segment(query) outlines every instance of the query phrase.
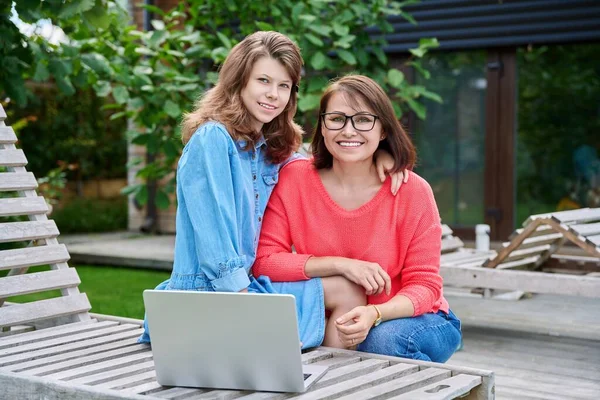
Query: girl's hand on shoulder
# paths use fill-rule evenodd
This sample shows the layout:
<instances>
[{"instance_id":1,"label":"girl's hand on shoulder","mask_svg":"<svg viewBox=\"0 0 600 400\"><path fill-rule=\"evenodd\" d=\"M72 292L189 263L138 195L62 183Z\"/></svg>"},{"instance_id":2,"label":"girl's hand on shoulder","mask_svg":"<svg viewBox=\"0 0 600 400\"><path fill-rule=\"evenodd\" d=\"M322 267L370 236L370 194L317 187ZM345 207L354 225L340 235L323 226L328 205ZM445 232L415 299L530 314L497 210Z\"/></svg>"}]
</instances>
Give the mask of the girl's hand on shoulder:
<instances>
[{"instance_id":1,"label":"girl's hand on shoulder","mask_svg":"<svg viewBox=\"0 0 600 400\"><path fill-rule=\"evenodd\" d=\"M364 287L366 295L378 295L385 291L388 296L391 292L391 279L389 275L379 264L355 259L346 258L341 262L342 266L341 270L342 274L345 278L358 285Z\"/></svg>"},{"instance_id":2,"label":"girl's hand on shoulder","mask_svg":"<svg viewBox=\"0 0 600 400\"><path fill-rule=\"evenodd\" d=\"M399 189L403 183L407 183L409 178L409 173L406 169L400 172L393 173L389 173L394 166L395 162L391 155L386 151L382 150L378 150L376 154L376 169L379 177L382 183L385 182L386 176L388 174L390 175L392 180L391 189L392 194L396 195Z\"/></svg>"},{"instance_id":3,"label":"girl's hand on shoulder","mask_svg":"<svg viewBox=\"0 0 600 400\"><path fill-rule=\"evenodd\" d=\"M340 340L345 347L349 348L357 345L363 342L366 338L378 315L374 307L368 306L358 306L340 317L336 321L336 326Z\"/></svg>"}]
</instances>

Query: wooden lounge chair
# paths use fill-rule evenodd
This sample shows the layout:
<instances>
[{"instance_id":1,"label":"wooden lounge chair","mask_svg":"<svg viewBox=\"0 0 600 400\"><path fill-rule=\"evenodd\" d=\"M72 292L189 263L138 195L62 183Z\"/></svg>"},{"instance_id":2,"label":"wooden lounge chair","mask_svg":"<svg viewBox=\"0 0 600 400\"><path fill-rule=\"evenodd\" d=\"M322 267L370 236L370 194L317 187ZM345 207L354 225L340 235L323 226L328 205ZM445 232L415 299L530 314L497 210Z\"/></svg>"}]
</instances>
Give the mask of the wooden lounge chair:
<instances>
[{"instance_id":1,"label":"wooden lounge chair","mask_svg":"<svg viewBox=\"0 0 600 400\"><path fill-rule=\"evenodd\" d=\"M517 229L498 252L491 251L487 254L459 247L442 254L441 273L447 285L466 288L481 288L591 297L600 297L600 277L598 273L600 260L600 209L585 209L536 215L527 218L521 229ZM566 273L545 273L543 267L552 261L553 271L568 269L567 265L587 264L592 264L589 275L578 275ZM556 253L566 241L571 241L588 253L589 257L557 255ZM562 268L556 268L557 263L562 264Z\"/></svg>"},{"instance_id":2,"label":"wooden lounge chair","mask_svg":"<svg viewBox=\"0 0 600 400\"><path fill-rule=\"evenodd\" d=\"M75 269L68 266L69 252L57 239L59 233L55 223L46 217L47 208L45 199L36 195L37 184L33 175L24 169L27 161L22 151L15 148L16 136L3 122L6 116L0 105L0 169L0 190L4 196L0 197L0 243L30 242L30 246L13 249L0 249L0 272L10 271L8 276L0 275L0 300L19 295L60 289L61 296L22 304L4 302L0 310L0 399L44 399L49 400L94 399L113 400L120 399L289 398L285 394L161 387L156 380L150 345L135 343L142 330L140 320L90 314L91 307L86 295L78 291L79 278ZM303 398L353 399L386 398L451 399L457 397L472 399L494 399L494 374L487 371L321 347L303 354L303 362L329 365L331 369ZM27 274L28 267L50 265L48 269ZM9 217L20 216L25 221L7 221Z\"/></svg>"},{"instance_id":3,"label":"wooden lounge chair","mask_svg":"<svg viewBox=\"0 0 600 400\"><path fill-rule=\"evenodd\" d=\"M444 224L442 227L442 231L441 266L481 266L488 260L496 256L498 254L493 250L478 250L464 247L464 244L460 238L453 236L453 232L450 227Z\"/></svg>"}]
</instances>

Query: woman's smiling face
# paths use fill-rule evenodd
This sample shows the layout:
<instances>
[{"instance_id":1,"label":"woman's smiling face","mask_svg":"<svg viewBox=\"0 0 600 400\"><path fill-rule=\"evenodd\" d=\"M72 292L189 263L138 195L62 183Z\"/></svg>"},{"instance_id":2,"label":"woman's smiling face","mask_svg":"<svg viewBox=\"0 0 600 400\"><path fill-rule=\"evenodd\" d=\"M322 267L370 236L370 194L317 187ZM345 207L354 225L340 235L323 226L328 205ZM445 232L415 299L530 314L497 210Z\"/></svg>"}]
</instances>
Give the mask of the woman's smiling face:
<instances>
[{"instance_id":1,"label":"woman's smiling face","mask_svg":"<svg viewBox=\"0 0 600 400\"><path fill-rule=\"evenodd\" d=\"M328 102L322 125L322 131L326 148L332 154L334 161L346 163L351 162L372 161L373 156L384 136L381 124L372 111L366 107L359 101L348 101L348 95L341 90L332 95ZM340 127L345 121L345 125L340 129L329 129ZM354 124L350 120L349 116L353 116Z\"/></svg>"}]
</instances>

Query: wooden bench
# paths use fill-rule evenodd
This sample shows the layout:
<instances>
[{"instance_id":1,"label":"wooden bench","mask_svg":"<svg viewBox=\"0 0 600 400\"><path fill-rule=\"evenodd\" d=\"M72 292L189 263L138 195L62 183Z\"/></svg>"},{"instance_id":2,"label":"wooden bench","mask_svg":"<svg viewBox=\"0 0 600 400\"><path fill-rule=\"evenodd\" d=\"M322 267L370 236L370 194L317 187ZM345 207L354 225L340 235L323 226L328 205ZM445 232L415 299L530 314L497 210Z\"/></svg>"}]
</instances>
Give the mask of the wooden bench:
<instances>
[{"instance_id":1,"label":"wooden bench","mask_svg":"<svg viewBox=\"0 0 600 400\"><path fill-rule=\"evenodd\" d=\"M46 217L47 207L44 199L36 194L37 183L33 175L25 170L26 157L15 145L17 139L13 131L4 125L5 113L0 105L0 168L6 168L0 174L0 190L4 196L0 198L0 243L29 242L27 247L0 250L0 271L10 270L8 276L0 277L0 298L60 289L62 296L23 304L4 303L0 310L0 397L8 399L39 399L54 400L77 399L191 399L212 398L279 399L293 397L309 399L339 398L348 399L405 399L450 399L458 397L470 399L494 399L494 374L488 371L326 348L318 348L303 354L303 362L329 365L332 369L306 394L288 394L162 387L156 380L150 345L135 343L142 330L142 321L116 317L89 314L91 307L86 295L77 290L80 282L76 269L68 267L69 252L57 239L59 233L55 223ZM48 269L28 274L28 267L50 265ZM21 216L25 221L7 221L9 217Z\"/></svg>"},{"instance_id":2,"label":"wooden bench","mask_svg":"<svg viewBox=\"0 0 600 400\"><path fill-rule=\"evenodd\" d=\"M600 222L600 209L584 209L547 214L533 215L525 221L522 228L515 231L499 251L482 252L457 246L445 252L442 246L441 271L445 284L456 287L469 288L480 288L590 297L600 297ZM572 242L588 253L588 257L557 255L556 253L567 240ZM569 269L576 270L576 265L587 265L588 269L579 274L563 273ZM446 235L442 242L451 240L451 230L445 228ZM551 264L551 273L543 267Z\"/></svg>"}]
</instances>

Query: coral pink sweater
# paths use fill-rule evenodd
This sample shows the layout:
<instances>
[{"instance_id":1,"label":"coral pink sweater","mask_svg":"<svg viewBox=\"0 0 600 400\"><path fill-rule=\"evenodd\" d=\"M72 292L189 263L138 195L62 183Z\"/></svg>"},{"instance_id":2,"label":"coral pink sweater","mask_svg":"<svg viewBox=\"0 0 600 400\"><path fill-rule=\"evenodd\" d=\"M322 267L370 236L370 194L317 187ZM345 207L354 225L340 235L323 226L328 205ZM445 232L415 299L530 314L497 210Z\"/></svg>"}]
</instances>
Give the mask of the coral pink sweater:
<instances>
[{"instance_id":1,"label":"coral pink sweater","mask_svg":"<svg viewBox=\"0 0 600 400\"><path fill-rule=\"evenodd\" d=\"M425 180L411 172L409 182L403 184L396 197L390 193L390 178L385 182L374 198L359 208L351 211L345 210L330 198L314 166L307 160L299 160L285 166L280 173L280 179L270 198L264 217L256 260L252 270L256 276L267 275L274 281L295 281L311 279L305 274L305 262L312 256L338 256L378 263L392 278L392 291L389 296L384 293L368 297L368 303L381 304L400 294L410 299L414 306L414 317L428 312L449 311L449 306L442 293L442 278L439 273L441 246L441 227L439 215L432 190ZM292 244L297 252L292 252Z\"/></svg>"}]
</instances>

